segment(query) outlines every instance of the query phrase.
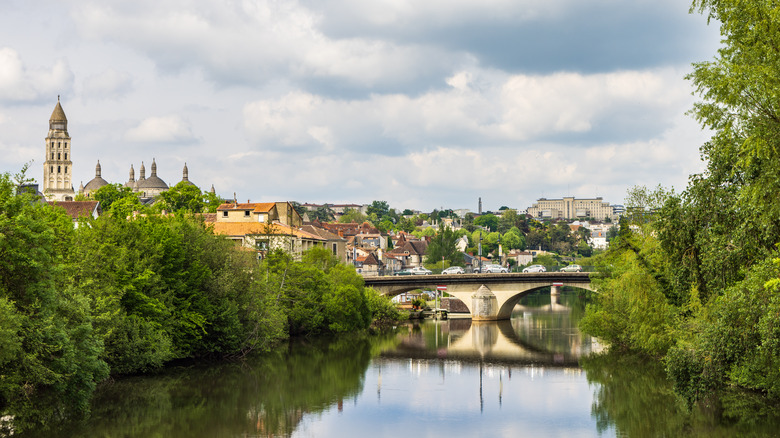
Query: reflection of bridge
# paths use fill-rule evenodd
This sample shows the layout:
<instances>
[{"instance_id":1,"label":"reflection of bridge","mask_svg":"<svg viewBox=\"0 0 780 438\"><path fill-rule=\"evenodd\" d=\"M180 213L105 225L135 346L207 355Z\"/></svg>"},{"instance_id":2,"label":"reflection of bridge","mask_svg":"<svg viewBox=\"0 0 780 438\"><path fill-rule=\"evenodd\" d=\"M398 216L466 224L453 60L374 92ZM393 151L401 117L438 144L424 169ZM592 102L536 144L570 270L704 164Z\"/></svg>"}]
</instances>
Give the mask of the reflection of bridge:
<instances>
[{"instance_id":1,"label":"reflection of bridge","mask_svg":"<svg viewBox=\"0 0 780 438\"><path fill-rule=\"evenodd\" d=\"M547 272L541 273L464 274L458 275L395 276L391 277L367 277L364 283L385 295L392 296L415 289L434 289L439 285L447 286L447 293L461 300L469 310L474 320L492 320L509 319L513 309L522 297L540 288L552 287L551 293L556 295L559 286L570 286L592 290L588 273Z\"/></svg>"},{"instance_id":2,"label":"reflection of bridge","mask_svg":"<svg viewBox=\"0 0 780 438\"><path fill-rule=\"evenodd\" d=\"M486 322L472 322L466 319L455 319L457 320L428 322L428 335L412 331L395 350L381 353L385 357L399 357L423 359L456 359L462 361L484 361L517 364L535 364L551 366L576 366L580 357L591 352L592 346L588 343L583 343L579 336L570 339L569 343L559 348L552 348L532 345L521 338L510 321ZM435 325L437 344L432 346L430 324Z\"/></svg>"}]
</instances>

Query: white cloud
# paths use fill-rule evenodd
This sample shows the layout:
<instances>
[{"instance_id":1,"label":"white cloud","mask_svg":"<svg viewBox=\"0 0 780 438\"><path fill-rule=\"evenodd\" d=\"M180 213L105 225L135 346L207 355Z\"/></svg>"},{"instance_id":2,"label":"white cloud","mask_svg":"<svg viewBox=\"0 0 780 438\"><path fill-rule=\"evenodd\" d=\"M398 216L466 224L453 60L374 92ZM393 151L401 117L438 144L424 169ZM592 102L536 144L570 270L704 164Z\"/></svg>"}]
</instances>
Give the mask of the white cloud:
<instances>
[{"instance_id":1,"label":"white cloud","mask_svg":"<svg viewBox=\"0 0 780 438\"><path fill-rule=\"evenodd\" d=\"M612 117L630 106L633 110L657 119L658 123L668 128L691 100L686 88L675 84L676 71L665 70L642 72L622 72L588 75L565 73L543 76L511 75L487 83L475 72L458 72L447 80L451 88L441 91L433 91L414 98L402 95L374 95L366 99L345 100L329 99L303 92L294 92L280 98L255 101L245 106L244 121L247 136L262 144L316 148L324 143L331 147L368 151L379 154L396 155L398 151L372 148L372 143L388 142L413 150L428 149L443 145L468 149L480 145L493 145L540 140L558 134L581 135L584 140L588 140L594 131L626 130L626 123L643 124L643 120L613 122ZM321 133L327 133L327 142L313 133L313 129ZM480 81L480 87L474 86L474 81Z\"/></svg>"},{"instance_id":2,"label":"white cloud","mask_svg":"<svg viewBox=\"0 0 780 438\"><path fill-rule=\"evenodd\" d=\"M129 141L148 143L181 143L194 141L196 139L189 124L177 116L166 116L162 117L152 117L145 119L137 126L127 131L124 138Z\"/></svg>"},{"instance_id":3,"label":"white cloud","mask_svg":"<svg viewBox=\"0 0 780 438\"><path fill-rule=\"evenodd\" d=\"M131 75L126 72L121 72L114 69L109 69L100 73L87 77L83 82L82 89L83 97L97 99L114 99L124 96L133 90L133 80Z\"/></svg>"},{"instance_id":4,"label":"white cloud","mask_svg":"<svg viewBox=\"0 0 780 438\"><path fill-rule=\"evenodd\" d=\"M32 68L25 66L20 56L13 48L3 47L0 51L0 101L13 103L30 102L37 102L43 99L49 99L53 96L69 92L72 86L74 76L65 60L58 60L49 68L44 67Z\"/></svg>"},{"instance_id":5,"label":"white cloud","mask_svg":"<svg viewBox=\"0 0 780 438\"><path fill-rule=\"evenodd\" d=\"M208 77L217 82L263 83L276 74L282 74L294 79L332 79L363 86L397 82L401 78L416 77L424 73L425 61L437 58L434 50L419 46L400 46L391 42L374 39L351 38L335 40L327 37L318 30L319 16L296 2L278 2L261 0L256 2L211 1L207 2L183 2L191 7L183 7L182 2L142 1L130 6L125 2L100 1L87 3L78 8L74 14L78 29L91 39L118 42L147 55L161 68L175 71L192 68L204 71Z\"/></svg>"}]
</instances>

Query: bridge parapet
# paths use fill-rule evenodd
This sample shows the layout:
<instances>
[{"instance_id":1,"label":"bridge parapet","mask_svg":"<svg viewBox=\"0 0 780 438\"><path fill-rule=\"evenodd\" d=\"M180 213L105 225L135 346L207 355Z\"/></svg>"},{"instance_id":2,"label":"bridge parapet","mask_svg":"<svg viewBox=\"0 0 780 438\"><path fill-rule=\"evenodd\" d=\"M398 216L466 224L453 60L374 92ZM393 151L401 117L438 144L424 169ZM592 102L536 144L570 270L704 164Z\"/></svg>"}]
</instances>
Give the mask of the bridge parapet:
<instances>
[{"instance_id":1,"label":"bridge parapet","mask_svg":"<svg viewBox=\"0 0 780 438\"><path fill-rule=\"evenodd\" d=\"M433 290L440 285L447 286L447 293L461 300L473 316L475 311L471 296L482 286L486 286L496 298L496 310L495 315L480 315L479 319L487 320L508 319L511 315L512 310L522 297L540 288L555 286L571 286L591 290L589 273L547 272L543 273L511 273L489 274L434 275L412 276L375 277L365 279L366 286L372 287L383 295L394 296L404 292L416 289L428 289Z\"/></svg>"}]
</instances>

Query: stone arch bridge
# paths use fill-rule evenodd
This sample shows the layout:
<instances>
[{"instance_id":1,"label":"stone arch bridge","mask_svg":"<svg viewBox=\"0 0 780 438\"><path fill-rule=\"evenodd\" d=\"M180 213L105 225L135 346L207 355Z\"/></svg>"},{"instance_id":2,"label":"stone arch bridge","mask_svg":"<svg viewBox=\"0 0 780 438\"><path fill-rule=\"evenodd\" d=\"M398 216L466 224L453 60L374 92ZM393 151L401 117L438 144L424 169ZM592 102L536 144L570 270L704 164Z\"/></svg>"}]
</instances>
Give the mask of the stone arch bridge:
<instances>
[{"instance_id":1,"label":"stone arch bridge","mask_svg":"<svg viewBox=\"0 0 780 438\"><path fill-rule=\"evenodd\" d=\"M407 291L418 289L435 290L438 285L447 286L446 292L462 301L470 311L473 320L498 320L509 319L513 309L523 296L542 288L551 287L551 294L556 295L560 286L571 286L584 289L592 290L589 273L545 272L541 273L514 273L404 276L372 277L365 278L365 284L386 296L394 296Z\"/></svg>"}]
</instances>

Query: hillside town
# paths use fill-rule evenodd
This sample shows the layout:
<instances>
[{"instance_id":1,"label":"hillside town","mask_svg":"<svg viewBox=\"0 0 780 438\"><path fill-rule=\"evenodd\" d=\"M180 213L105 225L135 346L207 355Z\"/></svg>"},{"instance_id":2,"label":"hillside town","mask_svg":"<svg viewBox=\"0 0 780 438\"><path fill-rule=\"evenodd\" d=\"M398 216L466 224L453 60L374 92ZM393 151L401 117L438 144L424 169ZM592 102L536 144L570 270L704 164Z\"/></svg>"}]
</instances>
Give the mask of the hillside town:
<instances>
[{"instance_id":1,"label":"hillside town","mask_svg":"<svg viewBox=\"0 0 780 438\"><path fill-rule=\"evenodd\" d=\"M509 271L531 265L541 255L563 266L576 259L607 248L610 236L616 232L614 226L624 212L623 206L611 204L600 197L588 198L563 197L558 199L541 198L524 209L503 206L496 212L482 210L482 198L477 200L476 212L466 208L437 210L425 212L390 207L387 202L375 200L370 204L346 203L316 203L276 200L239 202L235 193L231 200L217 196L213 183L206 192L189 180L189 168L184 164L180 182L170 185L158 176L156 159L152 159L148 178L144 161L140 163L138 178L131 163L127 181L112 183L103 178L100 160L96 162L94 178L73 190L73 158L67 118L59 98L49 120L49 130L46 140L41 193L46 200L65 209L77 227L79 217L88 216L95 217L110 212L131 217L141 214L168 214L184 211L199 215L215 234L225 236L261 259L274 250L281 250L300 260L304 252L315 247L324 247L343 263L353 265L362 276L395 275L426 267L440 272L451 266L462 266L465 272L479 272L483 265L498 265ZM452 232L445 248L432 253L428 250L434 238L445 230ZM31 185L30 190L38 191L38 185Z\"/></svg>"}]
</instances>

